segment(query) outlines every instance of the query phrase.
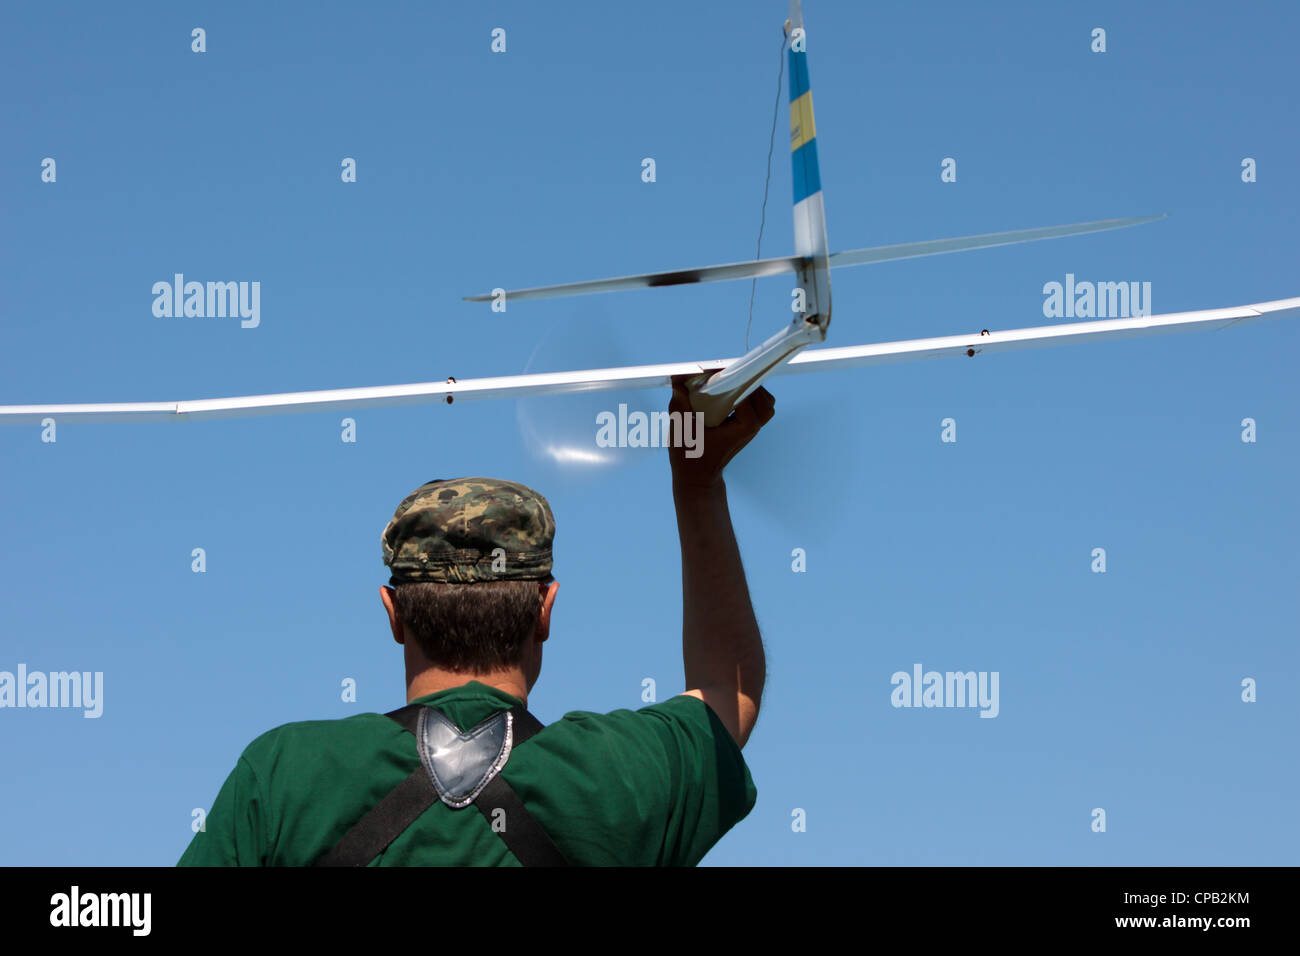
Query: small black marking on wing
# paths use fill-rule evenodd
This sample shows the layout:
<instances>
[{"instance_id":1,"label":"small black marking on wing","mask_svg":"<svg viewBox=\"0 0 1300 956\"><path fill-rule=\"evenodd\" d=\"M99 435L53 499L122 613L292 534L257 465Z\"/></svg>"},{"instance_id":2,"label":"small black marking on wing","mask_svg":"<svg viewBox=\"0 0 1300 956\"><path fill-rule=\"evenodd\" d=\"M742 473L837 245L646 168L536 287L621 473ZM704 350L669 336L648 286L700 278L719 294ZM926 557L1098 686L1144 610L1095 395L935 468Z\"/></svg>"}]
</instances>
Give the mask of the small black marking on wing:
<instances>
[{"instance_id":1,"label":"small black marking on wing","mask_svg":"<svg viewBox=\"0 0 1300 956\"><path fill-rule=\"evenodd\" d=\"M646 284L650 287L658 287L699 282L702 274L697 270L682 270L680 271L657 274L649 277Z\"/></svg>"}]
</instances>

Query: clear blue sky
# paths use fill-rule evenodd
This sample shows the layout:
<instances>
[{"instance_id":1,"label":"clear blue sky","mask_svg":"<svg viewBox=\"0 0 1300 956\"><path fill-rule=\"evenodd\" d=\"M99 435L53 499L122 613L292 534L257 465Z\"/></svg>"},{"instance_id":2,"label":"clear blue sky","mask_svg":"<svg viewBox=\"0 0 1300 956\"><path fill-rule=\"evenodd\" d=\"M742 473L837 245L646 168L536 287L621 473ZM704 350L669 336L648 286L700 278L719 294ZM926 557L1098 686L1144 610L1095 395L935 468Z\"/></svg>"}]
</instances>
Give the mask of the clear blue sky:
<instances>
[{"instance_id":1,"label":"clear blue sky","mask_svg":"<svg viewBox=\"0 0 1300 956\"><path fill-rule=\"evenodd\" d=\"M754 256L785 3L627 4L30 4L6 7L0 31L0 404L164 400L433 380L739 354L751 291L747 282L516 304L500 315L460 297L482 291L739 260ZM1296 322L776 380L777 417L730 473L733 511L771 671L761 718L745 752L759 791L757 807L705 860L713 864L1294 864L1297 859L1297 467L1300 463ZM278 723L392 709L404 701L401 659L380 607L380 534L398 501L428 478L483 474L521 480L547 495L558 518L555 625L531 707L539 717L640 706L643 678L654 678L660 699L681 691L679 564L664 452L629 451L605 469L557 467L528 440L592 442L596 409L667 406L667 392L363 411L348 445L337 412L182 424L61 425L53 445L33 425L0 429L0 669L103 671L104 712L0 709L0 864L173 864L246 743ZM1043 324L1044 282L1149 280L1157 313L1300 296L1294 228L1298 194L1294 46L1300 15L1292 3L808 3L805 12L830 243L835 249L1168 211L1170 219L1134 230L837 272L831 345ZM191 279L260 281L261 321L155 318L150 287L179 271ZM1000 712L891 707L892 673L923 669L999 672ZM784 91L763 254L792 251ZM765 337L788 317L788 281L760 282L753 334ZM1106 28L1108 52L1089 52L1092 28ZM191 28L207 29L207 53L191 53ZM357 159L358 182L340 182L342 158ZM958 160L958 182L939 181L944 157ZM957 419L957 443L939 441L943 418ZM507 52L489 51L492 28L507 30ZM1257 160L1258 182L1241 182L1242 158ZM57 160L57 183L40 182L43 158ZM642 158L656 159L657 183L641 182ZM1257 420L1258 442L1240 441L1244 417ZM807 573L791 572L792 549L806 549ZM341 702L343 679L357 680L359 701ZM1107 549L1107 573L1089 570L1096 547ZM1241 702L1243 678L1257 681L1258 702ZM207 573L190 571L196 547L207 549Z\"/></svg>"}]
</instances>

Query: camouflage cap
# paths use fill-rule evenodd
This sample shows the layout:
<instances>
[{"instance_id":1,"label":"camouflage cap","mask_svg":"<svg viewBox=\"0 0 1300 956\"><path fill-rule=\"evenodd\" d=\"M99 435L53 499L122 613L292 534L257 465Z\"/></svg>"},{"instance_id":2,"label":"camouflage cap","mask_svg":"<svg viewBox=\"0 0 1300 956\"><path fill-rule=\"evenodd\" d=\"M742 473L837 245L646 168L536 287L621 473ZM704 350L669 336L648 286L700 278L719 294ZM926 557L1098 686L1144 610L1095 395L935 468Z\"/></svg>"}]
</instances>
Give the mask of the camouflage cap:
<instances>
[{"instance_id":1,"label":"camouflage cap","mask_svg":"<svg viewBox=\"0 0 1300 956\"><path fill-rule=\"evenodd\" d=\"M467 583L506 580L539 580L548 577L552 568L552 544L556 525L549 504L542 496L524 485L498 479L474 477L433 480L419 487L402 501L382 535L383 561L392 570L391 585L419 582Z\"/></svg>"}]
</instances>

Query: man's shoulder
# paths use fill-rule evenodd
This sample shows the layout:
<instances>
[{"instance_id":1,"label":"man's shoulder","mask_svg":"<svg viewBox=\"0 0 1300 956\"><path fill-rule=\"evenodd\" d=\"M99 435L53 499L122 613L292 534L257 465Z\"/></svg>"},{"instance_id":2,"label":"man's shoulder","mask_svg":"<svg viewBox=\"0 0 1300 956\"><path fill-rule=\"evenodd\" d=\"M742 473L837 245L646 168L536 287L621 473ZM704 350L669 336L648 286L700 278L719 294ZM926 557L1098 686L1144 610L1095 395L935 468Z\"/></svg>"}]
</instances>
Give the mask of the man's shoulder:
<instances>
[{"instance_id":1,"label":"man's shoulder","mask_svg":"<svg viewBox=\"0 0 1300 956\"><path fill-rule=\"evenodd\" d=\"M717 749L739 752L734 740L708 704L696 697L680 695L636 709L621 708L606 712L575 710L567 712L558 720L546 726L537 740L549 743L571 738L584 749L605 742L612 747L627 746L652 746L662 751L680 750L685 743L699 749Z\"/></svg>"},{"instance_id":2,"label":"man's shoulder","mask_svg":"<svg viewBox=\"0 0 1300 956\"><path fill-rule=\"evenodd\" d=\"M621 839L629 842L621 859L639 859L674 865L693 865L756 804L757 791L738 744L708 704L697 697L680 695L636 709L618 709L605 713L583 710L569 711L521 749L516 775L528 791L545 795L549 788L564 787L573 795L571 805L581 804L585 828L600 830L607 846L618 846ZM522 754L536 745L533 758ZM604 852L591 848L592 859ZM590 786L593 779L600 780L600 787Z\"/></svg>"},{"instance_id":3,"label":"man's shoulder","mask_svg":"<svg viewBox=\"0 0 1300 956\"><path fill-rule=\"evenodd\" d=\"M621 708L606 712L575 710L564 713L560 721L580 723L586 722L643 723L683 720L705 721L710 710L706 703L698 698L686 695L678 695L662 701L654 702L638 709Z\"/></svg>"},{"instance_id":4,"label":"man's shoulder","mask_svg":"<svg viewBox=\"0 0 1300 956\"><path fill-rule=\"evenodd\" d=\"M348 748L355 746L371 746L387 737L395 737L404 732L398 724L383 714L367 712L341 718L294 721L276 726L253 739L244 749L242 757L255 764L292 752L305 751L319 753L321 747Z\"/></svg>"},{"instance_id":5,"label":"man's shoulder","mask_svg":"<svg viewBox=\"0 0 1300 956\"><path fill-rule=\"evenodd\" d=\"M659 722L675 722L686 721L711 725L717 719L712 709L702 698L685 694L680 694L636 709L623 708L603 713L587 711L572 711L564 715L564 719L577 718L581 719L600 718L624 721Z\"/></svg>"},{"instance_id":6,"label":"man's shoulder","mask_svg":"<svg viewBox=\"0 0 1300 956\"><path fill-rule=\"evenodd\" d=\"M288 722L276 726L268 730L255 739L254 743L265 740L272 741L278 738L296 739L302 737L307 737L354 733L369 733L380 727L387 725L398 726L384 714L372 712L365 712L338 718L301 720Z\"/></svg>"}]
</instances>

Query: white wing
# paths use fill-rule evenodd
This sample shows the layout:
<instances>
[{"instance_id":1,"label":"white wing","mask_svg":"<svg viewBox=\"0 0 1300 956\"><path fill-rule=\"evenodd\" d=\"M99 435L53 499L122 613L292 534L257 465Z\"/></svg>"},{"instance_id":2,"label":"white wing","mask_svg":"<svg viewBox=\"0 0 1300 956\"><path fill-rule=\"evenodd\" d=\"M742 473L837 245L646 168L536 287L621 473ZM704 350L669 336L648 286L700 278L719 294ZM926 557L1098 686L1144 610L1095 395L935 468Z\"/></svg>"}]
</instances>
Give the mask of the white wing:
<instances>
[{"instance_id":1,"label":"white wing","mask_svg":"<svg viewBox=\"0 0 1300 956\"><path fill-rule=\"evenodd\" d=\"M0 406L0 424L38 423L48 417L60 422L99 421L180 421L196 418L212 418L475 400L598 390L667 387L673 376L725 369L735 358L693 362L435 382L170 402ZM1259 319L1300 316L1299 297L1229 308L1076 323L855 346L807 349L776 369L775 376L943 357L993 353L1007 350L1194 329L1219 329Z\"/></svg>"},{"instance_id":2,"label":"white wing","mask_svg":"<svg viewBox=\"0 0 1300 956\"><path fill-rule=\"evenodd\" d=\"M1300 297L1236 307L998 331L876 344L808 350L793 358L779 374L821 370L825 368L848 368L953 356L965 356L972 350L977 354L1044 346L1071 344L1099 340L1196 329L1216 330L1255 320L1300 316Z\"/></svg>"}]
</instances>

